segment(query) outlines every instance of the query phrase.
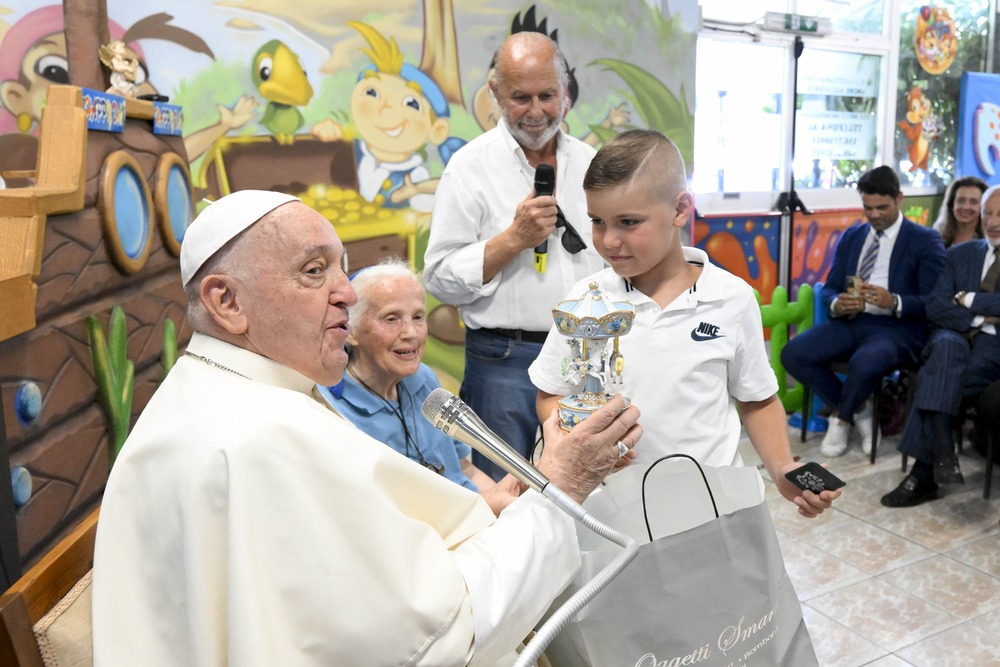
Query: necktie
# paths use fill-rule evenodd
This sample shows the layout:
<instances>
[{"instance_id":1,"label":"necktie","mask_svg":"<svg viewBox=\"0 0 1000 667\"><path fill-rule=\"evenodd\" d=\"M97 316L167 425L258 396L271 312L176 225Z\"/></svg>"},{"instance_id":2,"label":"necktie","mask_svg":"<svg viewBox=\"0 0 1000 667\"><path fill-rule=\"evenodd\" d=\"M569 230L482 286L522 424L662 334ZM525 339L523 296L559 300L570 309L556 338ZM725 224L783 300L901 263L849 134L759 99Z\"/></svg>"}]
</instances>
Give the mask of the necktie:
<instances>
[{"instance_id":1,"label":"necktie","mask_svg":"<svg viewBox=\"0 0 1000 667\"><path fill-rule=\"evenodd\" d=\"M997 283L1000 276L1000 246L993 249L993 261L986 273L981 283L979 290L981 292L992 292L996 291Z\"/></svg>"},{"instance_id":2,"label":"necktie","mask_svg":"<svg viewBox=\"0 0 1000 667\"><path fill-rule=\"evenodd\" d=\"M866 251L858 266L858 276L865 282L867 282L872 273L878 254L880 240L884 233L879 231Z\"/></svg>"}]
</instances>

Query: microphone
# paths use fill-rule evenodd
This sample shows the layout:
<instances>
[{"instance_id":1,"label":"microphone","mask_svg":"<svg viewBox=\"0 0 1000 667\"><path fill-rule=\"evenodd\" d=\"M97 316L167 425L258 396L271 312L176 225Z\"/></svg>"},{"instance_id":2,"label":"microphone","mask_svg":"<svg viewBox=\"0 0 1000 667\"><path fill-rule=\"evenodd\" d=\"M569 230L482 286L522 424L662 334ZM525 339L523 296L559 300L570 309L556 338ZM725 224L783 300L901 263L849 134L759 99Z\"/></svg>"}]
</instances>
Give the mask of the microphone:
<instances>
[{"instance_id":1,"label":"microphone","mask_svg":"<svg viewBox=\"0 0 1000 667\"><path fill-rule=\"evenodd\" d=\"M523 483L544 495L544 490L550 481L508 444L495 434L468 405L445 389L440 387L431 392L422 405L422 414L431 424L451 437L471 446Z\"/></svg>"},{"instance_id":2,"label":"microphone","mask_svg":"<svg viewBox=\"0 0 1000 667\"><path fill-rule=\"evenodd\" d=\"M562 604L539 628L520 654L512 667L529 667L534 665L545 649L566 626L586 605L612 582L638 555L639 545L634 539L601 522L549 480L489 428L468 405L445 389L438 387L422 403L422 413L434 426L448 435L473 447L522 483L539 492L560 509L594 532L624 548L620 554Z\"/></svg>"},{"instance_id":3,"label":"microphone","mask_svg":"<svg viewBox=\"0 0 1000 667\"><path fill-rule=\"evenodd\" d=\"M535 171L534 182L534 188L536 196L550 196L554 193L555 183L555 172L553 167L546 163L540 163ZM536 270L540 273L544 273L546 269L547 251L547 239L534 249L534 263Z\"/></svg>"}]
</instances>

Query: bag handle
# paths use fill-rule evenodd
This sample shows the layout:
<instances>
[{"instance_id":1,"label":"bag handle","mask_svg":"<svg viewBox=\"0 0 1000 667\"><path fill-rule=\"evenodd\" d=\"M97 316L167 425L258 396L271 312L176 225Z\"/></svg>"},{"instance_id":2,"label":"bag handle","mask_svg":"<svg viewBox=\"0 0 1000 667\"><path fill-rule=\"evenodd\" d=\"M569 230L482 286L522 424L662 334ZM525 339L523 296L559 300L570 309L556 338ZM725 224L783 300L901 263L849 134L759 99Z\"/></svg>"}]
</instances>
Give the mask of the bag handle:
<instances>
[{"instance_id":1,"label":"bag handle","mask_svg":"<svg viewBox=\"0 0 1000 667\"><path fill-rule=\"evenodd\" d=\"M661 457L652 463L647 469L643 475L641 492L642 496L643 512L648 538L651 542L653 541L652 534L648 518L646 498L646 481L649 474L656 465L668 459L677 458L684 458L690 460L697 468L705 484L705 486L712 504L715 517L719 519L719 514L715 498L703 469L696 459L689 455L681 453L677 453Z\"/></svg>"}]
</instances>

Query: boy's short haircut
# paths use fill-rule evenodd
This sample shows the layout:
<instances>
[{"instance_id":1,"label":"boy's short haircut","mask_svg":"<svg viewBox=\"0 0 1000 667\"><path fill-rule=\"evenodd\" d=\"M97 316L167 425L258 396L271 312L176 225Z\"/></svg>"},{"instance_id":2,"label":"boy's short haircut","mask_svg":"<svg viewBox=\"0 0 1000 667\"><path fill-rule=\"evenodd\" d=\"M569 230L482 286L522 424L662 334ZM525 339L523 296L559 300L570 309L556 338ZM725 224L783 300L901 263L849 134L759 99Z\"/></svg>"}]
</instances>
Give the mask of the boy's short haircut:
<instances>
[{"instance_id":1,"label":"boy's short haircut","mask_svg":"<svg viewBox=\"0 0 1000 667\"><path fill-rule=\"evenodd\" d=\"M900 182L895 172L891 167L883 165L864 173L857 181L857 189L861 194L878 195L888 196L894 199L900 194Z\"/></svg>"},{"instance_id":2,"label":"boy's short haircut","mask_svg":"<svg viewBox=\"0 0 1000 667\"><path fill-rule=\"evenodd\" d=\"M659 175L656 179L656 185L663 187L665 199L671 199L687 188L686 173L683 159L675 143L661 132L647 129L634 129L620 133L603 145L592 160L584 177L583 185L584 191L616 186L633 180L642 171L650 169Z\"/></svg>"}]
</instances>

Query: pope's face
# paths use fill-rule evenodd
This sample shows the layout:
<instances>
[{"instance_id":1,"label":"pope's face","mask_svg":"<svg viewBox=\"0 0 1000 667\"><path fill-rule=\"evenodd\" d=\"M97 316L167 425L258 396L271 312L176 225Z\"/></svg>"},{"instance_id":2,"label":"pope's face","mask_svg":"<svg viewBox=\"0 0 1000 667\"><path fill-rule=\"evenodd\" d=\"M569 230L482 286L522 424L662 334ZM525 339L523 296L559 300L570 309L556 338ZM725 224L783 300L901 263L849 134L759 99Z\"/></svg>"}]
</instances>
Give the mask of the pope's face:
<instances>
[{"instance_id":1,"label":"pope's face","mask_svg":"<svg viewBox=\"0 0 1000 667\"><path fill-rule=\"evenodd\" d=\"M249 229L238 254L240 267L236 272L236 299L246 318L245 338L249 349L298 371L319 384L330 386L340 382L347 360L344 345L348 335L348 307L356 302L356 295L341 265L344 249L331 224L318 213L300 202L292 202L281 206Z\"/></svg>"}]
</instances>

